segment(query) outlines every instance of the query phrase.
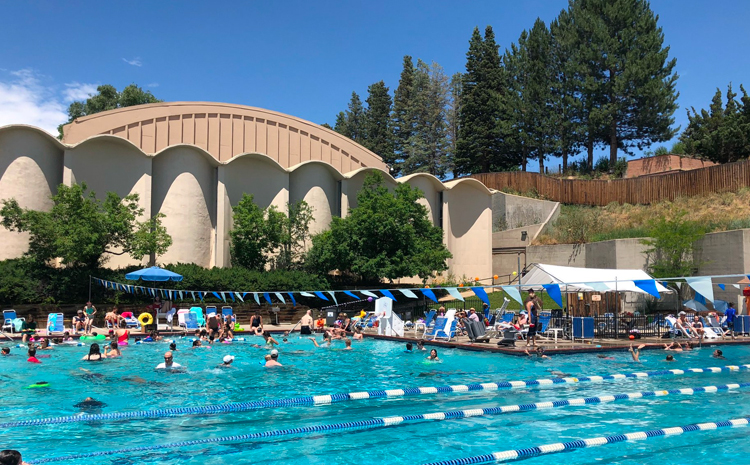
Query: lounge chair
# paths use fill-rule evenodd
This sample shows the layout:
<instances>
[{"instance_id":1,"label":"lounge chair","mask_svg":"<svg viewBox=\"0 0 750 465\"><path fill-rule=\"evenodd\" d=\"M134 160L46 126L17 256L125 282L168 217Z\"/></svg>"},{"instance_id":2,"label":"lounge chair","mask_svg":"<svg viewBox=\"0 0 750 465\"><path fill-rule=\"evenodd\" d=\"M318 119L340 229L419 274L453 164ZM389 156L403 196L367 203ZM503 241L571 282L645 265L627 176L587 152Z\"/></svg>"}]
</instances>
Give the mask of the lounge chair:
<instances>
[{"instance_id":1,"label":"lounge chair","mask_svg":"<svg viewBox=\"0 0 750 465\"><path fill-rule=\"evenodd\" d=\"M52 313L48 315L46 327L48 337L54 333L65 333L64 324L64 315L61 313Z\"/></svg>"},{"instance_id":2,"label":"lounge chair","mask_svg":"<svg viewBox=\"0 0 750 465\"><path fill-rule=\"evenodd\" d=\"M230 306L222 306L221 311L222 317L225 323L227 316L231 316L231 322L233 326L236 321L236 317L233 312L233 308Z\"/></svg>"},{"instance_id":3,"label":"lounge chair","mask_svg":"<svg viewBox=\"0 0 750 465\"><path fill-rule=\"evenodd\" d=\"M140 322L138 320L134 315L132 312L123 312L121 316L122 316L126 324L126 328L140 328L141 326Z\"/></svg>"},{"instance_id":4,"label":"lounge chair","mask_svg":"<svg viewBox=\"0 0 750 465\"><path fill-rule=\"evenodd\" d=\"M703 325L703 337L706 339L719 339L724 337L724 332L719 328L714 328L708 325L707 321L702 317L700 317L700 320Z\"/></svg>"},{"instance_id":5,"label":"lounge chair","mask_svg":"<svg viewBox=\"0 0 750 465\"><path fill-rule=\"evenodd\" d=\"M679 328L676 326L677 320L674 316L666 316L665 319L669 333L669 337L673 339L680 338L690 339L690 335L685 328Z\"/></svg>"},{"instance_id":6,"label":"lounge chair","mask_svg":"<svg viewBox=\"0 0 750 465\"><path fill-rule=\"evenodd\" d=\"M202 307L196 306L190 308L190 313L195 313L196 317L196 321L199 327L204 328L202 327L206 327L206 321L204 316ZM215 313L215 307L213 307Z\"/></svg>"},{"instance_id":7,"label":"lounge chair","mask_svg":"<svg viewBox=\"0 0 750 465\"><path fill-rule=\"evenodd\" d=\"M469 318L463 318L461 321L466 329L471 342L489 342L492 336L487 334L485 325L481 322L475 321Z\"/></svg>"},{"instance_id":8,"label":"lounge chair","mask_svg":"<svg viewBox=\"0 0 750 465\"><path fill-rule=\"evenodd\" d=\"M11 309L9 310L3 310L3 320L2 331L8 331L12 333L16 332L14 321L19 320L26 321L22 318L18 318L15 310Z\"/></svg>"},{"instance_id":9,"label":"lounge chair","mask_svg":"<svg viewBox=\"0 0 750 465\"><path fill-rule=\"evenodd\" d=\"M721 324L717 316L715 315L708 315L705 320L704 327L709 328L715 333L720 335L723 339L728 332Z\"/></svg>"},{"instance_id":10,"label":"lounge chair","mask_svg":"<svg viewBox=\"0 0 750 465\"><path fill-rule=\"evenodd\" d=\"M417 322L414 327L415 336L420 328L423 330L423 334L426 332L428 327L432 324L434 319L437 312L436 310L432 309L425 316L423 322Z\"/></svg>"},{"instance_id":11,"label":"lounge chair","mask_svg":"<svg viewBox=\"0 0 750 465\"><path fill-rule=\"evenodd\" d=\"M538 322L537 335L541 337L547 339L543 334L547 332L551 321L551 314L547 312L539 313Z\"/></svg>"},{"instance_id":12,"label":"lounge chair","mask_svg":"<svg viewBox=\"0 0 750 465\"><path fill-rule=\"evenodd\" d=\"M185 328L186 331L200 329L197 319L197 314L191 310L182 309L178 311L178 326Z\"/></svg>"},{"instance_id":13,"label":"lounge chair","mask_svg":"<svg viewBox=\"0 0 750 465\"><path fill-rule=\"evenodd\" d=\"M443 339L449 341L455 337L456 333L457 321L455 318L456 309L450 309L446 312L445 317L437 319L433 328L430 340L439 340Z\"/></svg>"}]
</instances>

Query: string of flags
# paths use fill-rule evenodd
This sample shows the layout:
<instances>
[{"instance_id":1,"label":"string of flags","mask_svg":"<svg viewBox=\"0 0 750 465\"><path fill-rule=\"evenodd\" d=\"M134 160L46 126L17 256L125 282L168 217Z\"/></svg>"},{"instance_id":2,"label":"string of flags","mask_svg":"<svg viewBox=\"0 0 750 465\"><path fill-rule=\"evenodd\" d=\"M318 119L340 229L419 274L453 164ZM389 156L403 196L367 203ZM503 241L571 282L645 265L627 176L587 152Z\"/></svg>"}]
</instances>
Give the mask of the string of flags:
<instances>
[{"instance_id":1,"label":"string of flags","mask_svg":"<svg viewBox=\"0 0 750 465\"><path fill-rule=\"evenodd\" d=\"M257 305L279 303L296 305L295 295L310 298L316 298L338 306L338 297L344 295L357 300L367 300L385 297L397 301L401 299L418 299L420 294L435 303L439 303L435 291L445 291L456 300L464 301L465 297L460 291L471 290L481 301L490 305L490 301L486 289L502 289L514 300L523 304L523 299L519 288L527 289L532 287L542 289L561 307L563 306L562 294L567 284L553 283L549 284L496 285L492 286L448 287L429 288L350 290L324 291L279 291L257 292L186 290L165 289L119 283L99 278L91 277L92 281L105 288L137 295L154 297L159 296L168 300L182 300L203 301L208 295L224 302L243 302L251 297ZM699 295L709 301L714 301L712 277L686 277L681 279ZM648 279L630 281L640 290L657 298L661 297L656 285L657 281ZM579 283L575 286L585 287L593 291L604 292L615 290L610 283ZM671 278L658 282L666 287L669 281L679 278ZM716 284L721 290L726 290L727 284ZM732 284L736 289L740 289L740 284Z\"/></svg>"}]
</instances>

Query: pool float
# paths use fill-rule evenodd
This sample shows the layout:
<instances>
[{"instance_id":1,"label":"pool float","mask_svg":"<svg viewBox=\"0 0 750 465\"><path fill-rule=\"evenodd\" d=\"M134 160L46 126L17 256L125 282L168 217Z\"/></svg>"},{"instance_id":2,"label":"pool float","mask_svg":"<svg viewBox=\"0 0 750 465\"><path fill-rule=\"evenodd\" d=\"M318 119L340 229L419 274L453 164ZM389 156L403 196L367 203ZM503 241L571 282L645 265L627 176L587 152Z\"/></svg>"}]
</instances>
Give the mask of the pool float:
<instances>
[{"instance_id":1,"label":"pool float","mask_svg":"<svg viewBox=\"0 0 750 465\"><path fill-rule=\"evenodd\" d=\"M139 323L143 326L151 325L153 322L153 316L149 313L142 313L138 318Z\"/></svg>"},{"instance_id":2,"label":"pool float","mask_svg":"<svg viewBox=\"0 0 750 465\"><path fill-rule=\"evenodd\" d=\"M105 340L106 336L103 334L99 334L95 336L81 336L80 339L82 341L98 341Z\"/></svg>"},{"instance_id":3,"label":"pool float","mask_svg":"<svg viewBox=\"0 0 750 465\"><path fill-rule=\"evenodd\" d=\"M42 381L33 384L26 387L26 389L43 388L45 388L50 387L50 383L46 382L47 381Z\"/></svg>"}]
</instances>

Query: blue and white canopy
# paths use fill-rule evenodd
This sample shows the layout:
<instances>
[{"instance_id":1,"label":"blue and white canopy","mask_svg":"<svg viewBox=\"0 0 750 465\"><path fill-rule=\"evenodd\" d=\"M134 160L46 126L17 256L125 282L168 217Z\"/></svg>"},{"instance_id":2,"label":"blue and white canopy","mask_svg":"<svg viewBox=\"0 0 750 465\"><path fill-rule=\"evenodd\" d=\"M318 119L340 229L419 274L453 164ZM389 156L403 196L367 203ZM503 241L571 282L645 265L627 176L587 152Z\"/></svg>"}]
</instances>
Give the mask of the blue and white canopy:
<instances>
[{"instance_id":1,"label":"blue and white canopy","mask_svg":"<svg viewBox=\"0 0 750 465\"><path fill-rule=\"evenodd\" d=\"M168 281L183 281L183 276L165 269L154 266L152 267L139 270L126 274L126 279L131 280L139 280L159 282Z\"/></svg>"},{"instance_id":2,"label":"blue and white canopy","mask_svg":"<svg viewBox=\"0 0 750 465\"><path fill-rule=\"evenodd\" d=\"M543 290L545 285L558 284L563 292L612 292L616 291L633 292L653 295L653 292L644 289L652 286L658 293L668 293L672 291L663 286L643 270L633 269L603 269L570 267L533 263L528 273L523 277L521 287L524 291L530 289Z\"/></svg>"}]
</instances>

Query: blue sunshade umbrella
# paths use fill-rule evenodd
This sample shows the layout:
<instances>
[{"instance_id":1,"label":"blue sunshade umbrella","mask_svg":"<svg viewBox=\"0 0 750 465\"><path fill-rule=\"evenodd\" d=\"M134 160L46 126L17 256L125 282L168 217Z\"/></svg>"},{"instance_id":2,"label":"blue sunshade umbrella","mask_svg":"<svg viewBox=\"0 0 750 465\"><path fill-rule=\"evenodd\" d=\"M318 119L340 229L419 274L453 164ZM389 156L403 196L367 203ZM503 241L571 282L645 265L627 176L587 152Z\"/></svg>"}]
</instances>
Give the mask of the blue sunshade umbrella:
<instances>
[{"instance_id":1,"label":"blue sunshade umbrella","mask_svg":"<svg viewBox=\"0 0 750 465\"><path fill-rule=\"evenodd\" d=\"M183 281L183 276L165 269L155 266L152 267L139 270L126 274L126 279L131 280L139 280L159 282L170 281Z\"/></svg>"},{"instance_id":2,"label":"blue sunshade umbrella","mask_svg":"<svg viewBox=\"0 0 750 465\"><path fill-rule=\"evenodd\" d=\"M688 300L683 302L683 306L699 312L707 312L708 308L700 302L694 299L693 299Z\"/></svg>"}]
</instances>

